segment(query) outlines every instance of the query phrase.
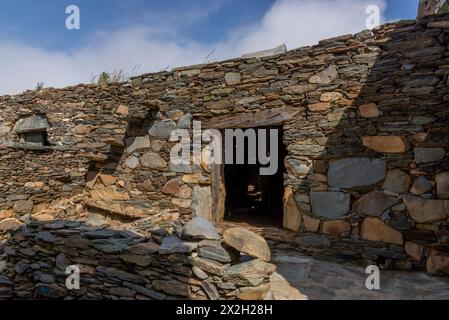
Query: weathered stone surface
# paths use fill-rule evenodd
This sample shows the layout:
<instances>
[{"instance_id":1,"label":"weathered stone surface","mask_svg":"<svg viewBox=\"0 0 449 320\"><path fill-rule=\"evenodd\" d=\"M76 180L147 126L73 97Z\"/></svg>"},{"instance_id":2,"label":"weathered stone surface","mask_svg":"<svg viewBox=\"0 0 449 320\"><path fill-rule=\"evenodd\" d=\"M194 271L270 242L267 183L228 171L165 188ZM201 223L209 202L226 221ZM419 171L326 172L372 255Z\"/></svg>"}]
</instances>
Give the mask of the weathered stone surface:
<instances>
[{"instance_id":1,"label":"weathered stone surface","mask_svg":"<svg viewBox=\"0 0 449 320\"><path fill-rule=\"evenodd\" d=\"M413 220L419 223L429 223L438 222L449 218L449 200L442 200L424 199L416 197L406 195L404 197L404 201L407 207L409 213Z\"/></svg>"},{"instance_id":2,"label":"weathered stone surface","mask_svg":"<svg viewBox=\"0 0 449 320\"><path fill-rule=\"evenodd\" d=\"M6 210L1 210L0 213L0 220L2 220L8 218L12 218L14 213L13 210L9 209L4 209Z\"/></svg>"},{"instance_id":3,"label":"weathered stone surface","mask_svg":"<svg viewBox=\"0 0 449 320\"><path fill-rule=\"evenodd\" d=\"M117 181L118 179L116 177L109 175L104 174L100 174L99 177L104 186L108 187L114 185Z\"/></svg>"},{"instance_id":4,"label":"weathered stone surface","mask_svg":"<svg viewBox=\"0 0 449 320\"><path fill-rule=\"evenodd\" d=\"M420 261L422 257L424 250L423 246L420 245L412 242L406 242L405 247L405 249L406 253L414 259L418 261Z\"/></svg>"},{"instance_id":5,"label":"weathered stone surface","mask_svg":"<svg viewBox=\"0 0 449 320\"><path fill-rule=\"evenodd\" d=\"M303 216L304 226L305 231L314 233L318 231L320 223L320 220L309 216Z\"/></svg>"},{"instance_id":6,"label":"weathered stone surface","mask_svg":"<svg viewBox=\"0 0 449 320\"><path fill-rule=\"evenodd\" d=\"M14 127L14 131L17 133L38 132L43 132L50 128L50 126L46 117L39 115L35 115L37 116L26 117L28 118L23 118L18 121Z\"/></svg>"},{"instance_id":7,"label":"weathered stone surface","mask_svg":"<svg viewBox=\"0 0 449 320\"><path fill-rule=\"evenodd\" d=\"M311 235L303 236L295 238L295 242L299 247L304 248L328 248L332 245L328 237L324 235L312 234Z\"/></svg>"},{"instance_id":8,"label":"weathered stone surface","mask_svg":"<svg viewBox=\"0 0 449 320\"><path fill-rule=\"evenodd\" d=\"M170 236L172 237L166 237L164 238L162 243L159 248L159 254L164 254L183 253L187 253L191 252L197 248L197 243L189 242L182 241L182 240L174 236Z\"/></svg>"},{"instance_id":9,"label":"weathered stone surface","mask_svg":"<svg viewBox=\"0 0 449 320\"><path fill-rule=\"evenodd\" d=\"M312 104L308 105L308 109L313 112L322 112L327 110L333 106L328 102L322 102L320 103Z\"/></svg>"},{"instance_id":10,"label":"weathered stone surface","mask_svg":"<svg viewBox=\"0 0 449 320\"><path fill-rule=\"evenodd\" d=\"M151 256L140 255L126 254L122 254L118 257L124 261L133 264L135 264L141 267L146 267L150 265L153 260Z\"/></svg>"},{"instance_id":11,"label":"weathered stone surface","mask_svg":"<svg viewBox=\"0 0 449 320\"><path fill-rule=\"evenodd\" d=\"M107 253L119 253L123 251L124 249L128 247L131 241L130 239L99 239L95 240L92 240L91 243L93 247L102 252Z\"/></svg>"},{"instance_id":12,"label":"weathered stone surface","mask_svg":"<svg viewBox=\"0 0 449 320\"><path fill-rule=\"evenodd\" d=\"M401 170L397 169L392 169L387 172L387 175L385 180L382 186L383 189L386 190L400 194L406 193L409 189L411 184L411 179L409 175L405 172Z\"/></svg>"},{"instance_id":13,"label":"weathered stone surface","mask_svg":"<svg viewBox=\"0 0 449 320\"><path fill-rule=\"evenodd\" d=\"M169 195L174 195L179 192L180 185L177 179L171 179L173 180L169 180L164 186L162 190L162 193Z\"/></svg>"},{"instance_id":14,"label":"weathered stone surface","mask_svg":"<svg viewBox=\"0 0 449 320\"><path fill-rule=\"evenodd\" d=\"M291 230L295 232L299 231L302 221L302 216L299 208L296 202L295 197L293 191L289 186L285 189L283 202L284 204L283 227L287 229Z\"/></svg>"},{"instance_id":15,"label":"weathered stone surface","mask_svg":"<svg viewBox=\"0 0 449 320\"><path fill-rule=\"evenodd\" d=\"M192 201L192 212L194 216L199 217L205 218L205 219L210 221L212 217L211 216L212 199L210 187L204 187L196 186L193 188Z\"/></svg>"},{"instance_id":16,"label":"weathered stone surface","mask_svg":"<svg viewBox=\"0 0 449 320\"><path fill-rule=\"evenodd\" d=\"M240 83L241 81L241 74L236 72L229 72L225 74L225 80L226 84L231 85L235 85Z\"/></svg>"},{"instance_id":17,"label":"weathered stone surface","mask_svg":"<svg viewBox=\"0 0 449 320\"><path fill-rule=\"evenodd\" d=\"M64 297L66 294L66 289L63 288L56 284L48 284L40 283L35 286L35 291L38 295L49 298L55 299Z\"/></svg>"},{"instance_id":18,"label":"weathered stone surface","mask_svg":"<svg viewBox=\"0 0 449 320\"><path fill-rule=\"evenodd\" d=\"M372 187L383 181L386 175L386 161L379 159L375 159L371 160L367 158L353 158L349 159L340 160L329 163L328 182L330 186L338 187L346 189L352 189L357 190Z\"/></svg>"},{"instance_id":19,"label":"weathered stone surface","mask_svg":"<svg viewBox=\"0 0 449 320\"><path fill-rule=\"evenodd\" d=\"M143 137L139 137L131 138L127 140L127 144L126 153L134 153L132 152L148 149L151 147L151 142L148 136L141 136Z\"/></svg>"},{"instance_id":20,"label":"weathered stone surface","mask_svg":"<svg viewBox=\"0 0 449 320\"><path fill-rule=\"evenodd\" d=\"M129 156L125 161L126 168L127 167L131 169L136 169L139 165L139 160L138 158L134 156Z\"/></svg>"},{"instance_id":21,"label":"weathered stone surface","mask_svg":"<svg viewBox=\"0 0 449 320\"><path fill-rule=\"evenodd\" d=\"M400 202L399 198L386 195L381 192L374 191L370 193L363 195L360 199L356 201L353 207L354 210L361 214L370 216L379 217L388 209L392 207Z\"/></svg>"},{"instance_id":22,"label":"weathered stone surface","mask_svg":"<svg viewBox=\"0 0 449 320\"><path fill-rule=\"evenodd\" d=\"M349 212L350 208L350 196L348 193L340 192L312 192L310 198L311 196L311 201L312 211L315 215L329 219L337 219L345 215Z\"/></svg>"},{"instance_id":23,"label":"weathered stone surface","mask_svg":"<svg viewBox=\"0 0 449 320\"><path fill-rule=\"evenodd\" d=\"M418 164L422 164L442 161L445 156L445 149L443 148L432 148L418 147L414 149L414 158L416 163Z\"/></svg>"},{"instance_id":24,"label":"weathered stone surface","mask_svg":"<svg viewBox=\"0 0 449 320\"><path fill-rule=\"evenodd\" d=\"M194 267L193 265L192 270L195 276L201 280L205 280L206 279L210 277L203 271L199 268L195 266Z\"/></svg>"},{"instance_id":25,"label":"weathered stone surface","mask_svg":"<svg viewBox=\"0 0 449 320\"><path fill-rule=\"evenodd\" d=\"M209 281L204 281L201 286L204 291L210 300L217 300L221 297L220 296L214 284Z\"/></svg>"},{"instance_id":26,"label":"weathered stone surface","mask_svg":"<svg viewBox=\"0 0 449 320\"><path fill-rule=\"evenodd\" d=\"M258 300L262 300L265 298L269 291L271 287L269 283L265 283L267 284L262 284L256 287L247 287L239 288L237 291L236 295L238 299L243 300L252 300L250 301Z\"/></svg>"},{"instance_id":27,"label":"weathered stone surface","mask_svg":"<svg viewBox=\"0 0 449 320\"><path fill-rule=\"evenodd\" d=\"M191 124L193 116L189 113L187 113L179 119L177 126L180 129L191 129Z\"/></svg>"},{"instance_id":28,"label":"weathered stone surface","mask_svg":"<svg viewBox=\"0 0 449 320\"><path fill-rule=\"evenodd\" d=\"M283 44L279 46L274 48L256 52L246 54L242 55L243 60L244 59L255 58L261 58L268 57L270 56L283 54L287 52L287 48L285 44Z\"/></svg>"},{"instance_id":29,"label":"weathered stone surface","mask_svg":"<svg viewBox=\"0 0 449 320\"><path fill-rule=\"evenodd\" d=\"M140 161L143 167L146 167L152 169L164 169L167 167L167 163L162 157L155 153L149 152L143 155L140 159Z\"/></svg>"},{"instance_id":30,"label":"weathered stone surface","mask_svg":"<svg viewBox=\"0 0 449 320\"><path fill-rule=\"evenodd\" d=\"M239 256L238 252L234 250L231 248L224 248L220 246L200 246L198 249L198 253L200 257L206 258L212 260L213 260L224 263L230 263L235 261L238 260Z\"/></svg>"},{"instance_id":31,"label":"weathered stone surface","mask_svg":"<svg viewBox=\"0 0 449 320\"><path fill-rule=\"evenodd\" d=\"M228 269L224 275L223 279L237 285L244 286L249 286L253 287L262 284L277 268L273 265L265 262L258 259L247 262L238 264L233 266Z\"/></svg>"},{"instance_id":32,"label":"weathered stone surface","mask_svg":"<svg viewBox=\"0 0 449 320\"><path fill-rule=\"evenodd\" d=\"M25 214L30 213L33 209L34 205L33 201L29 200L20 200L15 203L13 208L14 212L18 213L19 214Z\"/></svg>"},{"instance_id":33,"label":"weathered stone surface","mask_svg":"<svg viewBox=\"0 0 449 320\"><path fill-rule=\"evenodd\" d=\"M12 218L8 218L1 221L0 222L0 232L13 231L18 229L23 225L25 225L20 221L19 220Z\"/></svg>"},{"instance_id":34,"label":"weathered stone surface","mask_svg":"<svg viewBox=\"0 0 449 320\"><path fill-rule=\"evenodd\" d=\"M158 244L154 242L147 242L145 243L140 243L127 248L127 252L134 254L146 255L155 253L159 251L159 244Z\"/></svg>"},{"instance_id":35,"label":"weathered stone surface","mask_svg":"<svg viewBox=\"0 0 449 320\"><path fill-rule=\"evenodd\" d=\"M449 273L449 255L438 251L439 250L431 250L428 258L426 264L427 271L429 274L436 275L448 275Z\"/></svg>"},{"instance_id":36,"label":"weathered stone surface","mask_svg":"<svg viewBox=\"0 0 449 320\"><path fill-rule=\"evenodd\" d=\"M116 191L118 190L114 187L107 187L107 188L96 190L92 190L90 193L93 200L98 201L98 200L103 201L128 201L130 198L129 194L122 192Z\"/></svg>"},{"instance_id":37,"label":"weathered stone surface","mask_svg":"<svg viewBox=\"0 0 449 320\"><path fill-rule=\"evenodd\" d=\"M195 217L184 226L182 233L183 237L189 239L197 239L201 240L205 239L210 240L219 240L220 237L214 225L209 221L201 217Z\"/></svg>"},{"instance_id":38,"label":"weathered stone surface","mask_svg":"<svg viewBox=\"0 0 449 320\"><path fill-rule=\"evenodd\" d=\"M253 232L243 228L232 228L225 231L223 235L224 242L228 245L232 247L241 252L253 257L258 258L264 261L270 261L271 257L271 253L267 243L264 238L257 234Z\"/></svg>"},{"instance_id":39,"label":"weathered stone surface","mask_svg":"<svg viewBox=\"0 0 449 320\"><path fill-rule=\"evenodd\" d=\"M185 283L175 280L153 280L152 285L154 290L161 291L169 295L186 297L188 296L190 292L189 285Z\"/></svg>"},{"instance_id":40,"label":"weathered stone surface","mask_svg":"<svg viewBox=\"0 0 449 320\"><path fill-rule=\"evenodd\" d=\"M380 116L380 113L378 108L376 104L372 103L368 104L362 105L359 107L359 110L361 117L370 119L371 118L376 118Z\"/></svg>"},{"instance_id":41,"label":"weathered stone surface","mask_svg":"<svg viewBox=\"0 0 449 320\"><path fill-rule=\"evenodd\" d=\"M449 172L443 172L441 173L440 173L435 176L435 180L437 189L437 194L439 199L449 199Z\"/></svg>"},{"instance_id":42,"label":"weathered stone surface","mask_svg":"<svg viewBox=\"0 0 449 320\"><path fill-rule=\"evenodd\" d=\"M397 136L371 136L363 138L363 145L368 148L380 153L404 153L408 151L410 147L410 145L405 137Z\"/></svg>"},{"instance_id":43,"label":"weathered stone surface","mask_svg":"<svg viewBox=\"0 0 449 320\"><path fill-rule=\"evenodd\" d=\"M337 92L326 92L321 95L320 100L322 102L334 102L339 100L344 97L343 96L341 93Z\"/></svg>"},{"instance_id":44,"label":"weathered stone surface","mask_svg":"<svg viewBox=\"0 0 449 320\"><path fill-rule=\"evenodd\" d=\"M173 120L169 119L165 119L167 120L159 121L155 121L149 131L149 136L153 137L165 139L171 138L170 137L172 133L176 128L176 124Z\"/></svg>"},{"instance_id":45,"label":"weathered stone surface","mask_svg":"<svg viewBox=\"0 0 449 320\"><path fill-rule=\"evenodd\" d=\"M343 221L341 220L339 221L325 221L323 224L322 230L323 234L329 235L333 237L333 238L337 238L351 231L351 226L347 221Z\"/></svg>"},{"instance_id":46,"label":"weathered stone surface","mask_svg":"<svg viewBox=\"0 0 449 320\"><path fill-rule=\"evenodd\" d=\"M56 239L50 232L42 231L36 234L36 238L40 240L48 243L52 243L56 241Z\"/></svg>"},{"instance_id":47,"label":"weathered stone surface","mask_svg":"<svg viewBox=\"0 0 449 320\"><path fill-rule=\"evenodd\" d=\"M432 191L433 187L429 180L425 177L423 176L421 176L415 180L410 190L410 192L416 195L421 195L425 193L428 193Z\"/></svg>"},{"instance_id":48,"label":"weathered stone surface","mask_svg":"<svg viewBox=\"0 0 449 320\"><path fill-rule=\"evenodd\" d=\"M363 222L361 228L361 237L366 240L374 241L378 241L400 245L404 244L403 243L403 238L401 233L388 226L379 219L377 218L367 217Z\"/></svg>"},{"instance_id":49,"label":"weathered stone surface","mask_svg":"<svg viewBox=\"0 0 449 320\"><path fill-rule=\"evenodd\" d=\"M331 65L322 71L312 76L309 80L310 83L315 84L328 84L330 83L337 78L338 72L337 74L337 69L335 65Z\"/></svg>"},{"instance_id":50,"label":"weathered stone surface","mask_svg":"<svg viewBox=\"0 0 449 320\"><path fill-rule=\"evenodd\" d=\"M220 276L223 276L230 266L229 264L222 264L219 262L205 258L196 257L191 260L192 265L208 273Z\"/></svg>"}]
</instances>

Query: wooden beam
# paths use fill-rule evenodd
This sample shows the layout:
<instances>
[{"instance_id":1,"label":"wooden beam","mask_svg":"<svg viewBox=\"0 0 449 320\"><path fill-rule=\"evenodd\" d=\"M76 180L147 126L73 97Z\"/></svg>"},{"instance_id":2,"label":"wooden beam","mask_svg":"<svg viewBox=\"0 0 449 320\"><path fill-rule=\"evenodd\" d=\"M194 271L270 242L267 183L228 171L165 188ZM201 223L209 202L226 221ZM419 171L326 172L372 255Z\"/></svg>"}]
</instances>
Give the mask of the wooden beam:
<instances>
[{"instance_id":1,"label":"wooden beam","mask_svg":"<svg viewBox=\"0 0 449 320\"><path fill-rule=\"evenodd\" d=\"M202 118L198 119L202 122L202 127L206 129L227 129L248 128L265 127L282 125L291 120L299 113L299 110L291 108L279 108L275 109L270 109L261 111L254 113L238 113L227 115L210 118Z\"/></svg>"}]
</instances>

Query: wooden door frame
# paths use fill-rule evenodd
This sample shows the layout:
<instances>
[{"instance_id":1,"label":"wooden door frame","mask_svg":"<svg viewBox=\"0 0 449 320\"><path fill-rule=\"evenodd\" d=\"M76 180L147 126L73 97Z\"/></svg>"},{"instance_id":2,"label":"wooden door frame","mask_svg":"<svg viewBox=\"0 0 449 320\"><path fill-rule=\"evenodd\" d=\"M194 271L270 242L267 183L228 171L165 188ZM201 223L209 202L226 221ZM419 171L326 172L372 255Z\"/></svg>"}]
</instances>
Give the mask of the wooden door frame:
<instances>
[{"instance_id":1,"label":"wooden door frame","mask_svg":"<svg viewBox=\"0 0 449 320\"><path fill-rule=\"evenodd\" d=\"M260 111L255 113L241 113L200 119L204 128L211 129L238 129L277 126L282 126L294 118L300 112L295 108L277 108ZM224 170L225 164L213 164L210 177L211 187L211 196L212 202L211 213L212 221L218 223L224 221L226 202L226 192ZM223 156L225 146L223 142ZM284 202L284 213L286 209Z\"/></svg>"}]
</instances>

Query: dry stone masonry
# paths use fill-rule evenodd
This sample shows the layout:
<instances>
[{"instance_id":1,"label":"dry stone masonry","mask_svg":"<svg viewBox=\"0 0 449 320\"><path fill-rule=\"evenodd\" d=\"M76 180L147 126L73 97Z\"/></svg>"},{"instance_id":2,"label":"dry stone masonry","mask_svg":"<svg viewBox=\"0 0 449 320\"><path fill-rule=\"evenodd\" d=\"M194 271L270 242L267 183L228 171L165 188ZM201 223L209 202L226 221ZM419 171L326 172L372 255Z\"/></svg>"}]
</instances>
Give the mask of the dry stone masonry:
<instances>
[{"instance_id":1,"label":"dry stone masonry","mask_svg":"<svg viewBox=\"0 0 449 320\"><path fill-rule=\"evenodd\" d=\"M12 240L16 246L29 245L33 250L28 265L34 264L38 283L55 267L48 261L41 266L31 260L43 243L50 260L62 253L69 255L60 244L75 234L77 243L89 251L78 250L72 254L98 262L89 265L105 280L110 278L110 268L119 269L134 263L136 257L105 257L107 264L95 256L96 252L112 247L125 251L136 239L124 237L104 237L93 243L79 226L49 229L32 221L81 220L91 227L102 226L105 222L118 221L144 226L152 226L172 221L184 225L196 216L216 223L223 219L220 170L203 162L199 165L179 165L170 162L170 151L175 143L168 138L176 128L192 130L192 120L201 120L205 128L238 128L281 125L286 149L284 180L285 189L284 226L291 231L290 240L300 249L313 254L330 254L367 264L376 263L385 268L425 270L432 274L449 274L449 52L449 14L387 24L371 31L324 40L312 47L305 47L269 56L264 55L176 69L172 71L141 75L126 83L103 86L85 85L0 97L0 231L12 230L22 223L31 223L27 232ZM194 249L199 256L191 270L201 279L208 270L225 280L224 248L215 247L204 249L195 242L189 244L177 237L169 237L159 244L163 253L175 251L181 261ZM161 294L172 295L178 284L179 276L168 275L166 280L174 285L168 289L152 275L139 275L139 266L132 269L136 277L147 277L151 288ZM126 277L119 283L112 281L109 296L142 296L123 282L141 286L141 282ZM257 247L258 239L240 244L231 233L223 236L243 253L256 248L263 250L255 256L262 261L269 261L267 248ZM9 252L16 264L27 255L17 248ZM150 260L165 263L158 254L137 259L140 264ZM194 293L201 287L196 280L183 287ZM202 255L212 257L220 256L222 261L203 261ZM4 279L0 287L11 288L10 280ZM55 241L38 239L43 233ZM251 266L265 272L270 267ZM237 289L224 286L234 294ZM236 284L246 287L246 280ZM92 295L99 296L98 287Z\"/></svg>"},{"instance_id":2,"label":"dry stone masonry","mask_svg":"<svg viewBox=\"0 0 449 320\"><path fill-rule=\"evenodd\" d=\"M0 299L116 299L161 300L181 298L197 300L216 299L263 300L270 291L270 276L277 268L273 265L254 257L260 256L260 248L245 246L245 255L241 255L237 248L249 237L256 236L236 230L232 231L232 241L222 241L214 226L205 219L196 218L183 227L178 227L179 233L164 229L151 230L151 236L143 236L131 231L89 227L78 221L33 222L25 227L16 226L17 231L0 247L0 253L7 258L0 261ZM66 287L67 267L75 265L80 269L81 277L79 290L70 290ZM267 247L265 240L261 239L262 248Z\"/></svg>"}]
</instances>

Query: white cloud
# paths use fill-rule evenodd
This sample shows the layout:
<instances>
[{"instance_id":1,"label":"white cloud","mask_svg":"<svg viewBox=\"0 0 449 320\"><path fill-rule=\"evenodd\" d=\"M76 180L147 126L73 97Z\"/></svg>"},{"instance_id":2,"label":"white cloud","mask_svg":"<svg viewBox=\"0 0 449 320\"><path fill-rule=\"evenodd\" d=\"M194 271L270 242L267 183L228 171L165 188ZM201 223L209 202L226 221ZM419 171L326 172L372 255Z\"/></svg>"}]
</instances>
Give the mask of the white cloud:
<instances>
[{"instance_id":1,"label":"white cloud","mask_svg":"<svg viewBox=\"0 0 449 320\"><path fill-rule=\"evenodd\" d=\"M385 9L385 0L277 0L260 22L232 30L228 35L224 35L223 40L211 46L188 39L178 37L172 27L158 26L159 27L136 26L112 32L95 33L89 43L73 52L65 52L49 51L42 48L32 47L20 42L0 41L0 94L16 93L28 89L33 89L38 82L44 82L46 86L60 87L89 81L92 75L104 70L110 71L123 69L128 71L139 65L138 73L158 71L168 66L172 67L202 63L211 49L215 48L213 59L219 60L239 56L244 53L266 49L285 42L290 50L303 45L311 45L324 38L361 31L365 28L365 7L370 4L376 4Z\"/></svg>"}]
</instances>

